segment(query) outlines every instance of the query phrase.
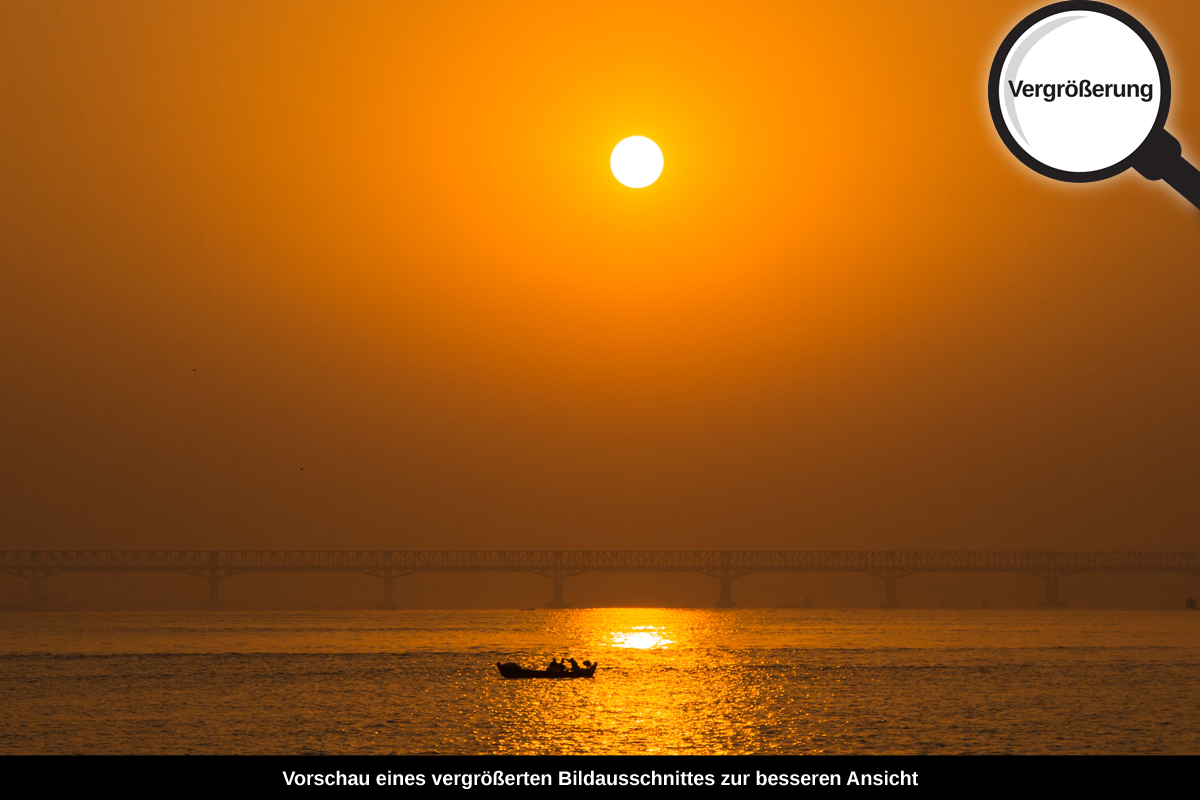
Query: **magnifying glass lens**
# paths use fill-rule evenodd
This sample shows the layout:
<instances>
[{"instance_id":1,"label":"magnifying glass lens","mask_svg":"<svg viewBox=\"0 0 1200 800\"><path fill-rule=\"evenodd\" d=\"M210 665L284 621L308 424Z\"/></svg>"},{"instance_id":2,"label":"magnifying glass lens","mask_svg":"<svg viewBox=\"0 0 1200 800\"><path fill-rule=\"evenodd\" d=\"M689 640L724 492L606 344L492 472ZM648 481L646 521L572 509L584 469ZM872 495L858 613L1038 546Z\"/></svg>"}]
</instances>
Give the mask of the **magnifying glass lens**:
<instances>
[{"instance_id":1,"label":"magnifying glass lens","mask_svg":"<svg viewBox=\"0 0 1200 800\"><path fill-rule=\"evenodd\" d=\"M1104 171L1128 159L1154 130L1164 98L1163 81L1155 55L1137 32L1111 15L1084 10L1070 10L1048 16L1029 27L1012 45L998 73L1000 108L1004 124L1016 145L1040 164L1053 170L1082 175Z\"/></svg>"}]
</instances>

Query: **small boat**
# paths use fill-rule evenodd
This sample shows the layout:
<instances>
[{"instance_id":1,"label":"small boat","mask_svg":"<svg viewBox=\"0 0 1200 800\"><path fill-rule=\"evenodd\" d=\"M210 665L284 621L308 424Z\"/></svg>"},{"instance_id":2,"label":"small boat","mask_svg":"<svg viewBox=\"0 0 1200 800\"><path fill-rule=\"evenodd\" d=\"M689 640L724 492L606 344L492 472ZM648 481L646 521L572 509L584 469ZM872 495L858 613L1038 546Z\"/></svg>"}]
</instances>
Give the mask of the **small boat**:
<instances>
[{"instance_id":1,"label":"small boat","mask_svg":"<svg viewBox=\"0 0 1200 800\"><path fill-rule=\"evenodd\" d=\"M593 677L598 663L591 663L588 667L577 670L551 671L526 669L515 663L496 663L501 675L505 678L515 679L520 678L543 678L556 679L589 678Z\"/></svg>"}]
</instances>

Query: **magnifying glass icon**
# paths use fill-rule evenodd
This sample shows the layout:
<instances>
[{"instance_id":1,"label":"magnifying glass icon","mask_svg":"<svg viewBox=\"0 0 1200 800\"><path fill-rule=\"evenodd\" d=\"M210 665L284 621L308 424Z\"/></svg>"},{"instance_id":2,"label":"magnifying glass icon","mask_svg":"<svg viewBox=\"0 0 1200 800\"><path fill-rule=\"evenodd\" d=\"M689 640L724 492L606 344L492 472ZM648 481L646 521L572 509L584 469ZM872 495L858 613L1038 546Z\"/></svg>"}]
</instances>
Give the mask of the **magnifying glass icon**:
<instances>
[{"instance_id":1,"label":"magnifying glass icon","mask_svg":"<svg viewBox=\"0 0 1200 800\"><path fill-rule=\"evenodd\" d=\"M994 59L989 78L989 101L993 122L1009 150L1027 166L1041 174L1062 181L1085 183L1112 177L1131 167L1149 180L1163 180L1200 209L1200 172L1183 158L1181 144L1164 129L1171 98L1171 82L1163 52L1146 28L1126 12L1104 3L1079 0L1051 4L1024 18L1005 38Z\"/></svg>"}]
</instances>

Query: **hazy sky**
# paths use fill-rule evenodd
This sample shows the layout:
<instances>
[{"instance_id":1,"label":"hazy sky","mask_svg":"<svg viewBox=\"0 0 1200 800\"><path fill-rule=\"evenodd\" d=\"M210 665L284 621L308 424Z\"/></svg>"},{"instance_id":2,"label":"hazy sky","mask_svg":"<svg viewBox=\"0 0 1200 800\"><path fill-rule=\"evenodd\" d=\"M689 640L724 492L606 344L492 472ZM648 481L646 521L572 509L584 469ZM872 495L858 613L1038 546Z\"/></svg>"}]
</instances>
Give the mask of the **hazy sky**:
<instances>
[{"instance_id":1,"label":"hazy sky","mask_svg":"<svg viewBox=\"0 0 1200 800\"><path fill-rule=\"evenodd\" d=\"M986 74L1000 40L1037 3L885 2L829 3L237 2L0 2L0 548L369 548L1198 549L1200 518L1200 214L1167 187L1131 172L1097 185L1061 185L1030 172L1005 150L987 113ZM1170 63L1174 94L1168 128L1200 164L1200 4L1123 2L1157 37ZM608 171L609 150L634 133L656 139L667 161L661 180L645 190L623 188Z\"/></svg>"}]
</instances>

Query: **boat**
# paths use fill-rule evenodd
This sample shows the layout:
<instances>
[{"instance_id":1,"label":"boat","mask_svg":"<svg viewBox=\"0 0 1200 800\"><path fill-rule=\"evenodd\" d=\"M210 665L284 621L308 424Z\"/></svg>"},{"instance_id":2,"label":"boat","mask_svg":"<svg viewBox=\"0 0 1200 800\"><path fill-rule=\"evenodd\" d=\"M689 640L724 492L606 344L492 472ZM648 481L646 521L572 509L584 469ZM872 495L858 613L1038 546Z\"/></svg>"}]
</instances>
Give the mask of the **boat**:
<instances>
[{"instance_id":1,"label":"boat","mask_svg":"<svg viewBox=\"0 0 1200 800\"><path fill-rule=\"evenodd\" d=\"M592 678L595 672L598 663L591 663L588 667L577 670L554 671L526 669L515 663L510 662L506 663L497 662L497 666L502 676L509 679L528 678L567 679L578 678Z\"/></svg>"}]
</instances>

